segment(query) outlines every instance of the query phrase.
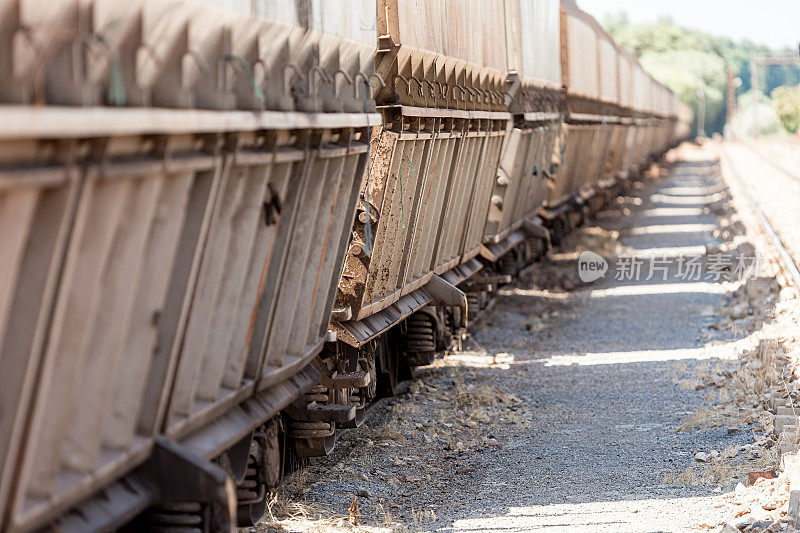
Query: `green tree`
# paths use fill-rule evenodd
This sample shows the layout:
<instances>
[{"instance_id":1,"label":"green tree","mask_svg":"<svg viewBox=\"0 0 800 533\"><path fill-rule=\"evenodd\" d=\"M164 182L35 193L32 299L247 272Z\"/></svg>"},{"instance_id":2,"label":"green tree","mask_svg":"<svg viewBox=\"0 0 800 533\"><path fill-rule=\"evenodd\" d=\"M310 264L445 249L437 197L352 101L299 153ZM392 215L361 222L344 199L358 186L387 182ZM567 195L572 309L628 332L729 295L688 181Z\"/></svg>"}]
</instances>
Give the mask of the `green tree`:
<instances>
[{"instance_id":1,"label":"green tree","mask_svg":"<svg viewBox=\"0 0 800 533\"><path fill-rule=\"evenodd\" d=\"M792 50L771 51L768 47L745 40L739 41L677 26L670 18L663 17L653 23L633 24L623 12L607 17L605 24L607 30L619 43L637 56L646 70L657 79L675 91L681 99L693 108L697 117L698 89L705 93L706 109L706 131L710 133L721 132L725 125L726 115L726 91L727 69L731 67L742 82L739 93L744 94L751 90L751 78L750 63L753 58L777 54L786 55L797 54ZM759 90L769 95L777 86L796 85L800 80L800 70L795 66L776 66L762 69Z\"/></svg>"},{"instance_id":2,"label":"green tree","mask_svg":"<svg viewBox=\"0 0 800 533\"><path fill-rule=\"evenodd\" d=\"M738 137L751 137L775 135L782 133L782 127L779 118L768 97L759 91L752 90L739 98L739 108L734 116L731 126L734 134Z\"/></svg>"},{"instance_id":3,"label":"green tree","mask_svg":"<svg viewBox=\"0 0 800 533\"><path fill-rule=\"evenodd\" d=\"M771 93L772 103L783 127L787 132L794 133L800 130L800 85L795 87L783 86L775 88Z\"/></svg>"}]
</instances>

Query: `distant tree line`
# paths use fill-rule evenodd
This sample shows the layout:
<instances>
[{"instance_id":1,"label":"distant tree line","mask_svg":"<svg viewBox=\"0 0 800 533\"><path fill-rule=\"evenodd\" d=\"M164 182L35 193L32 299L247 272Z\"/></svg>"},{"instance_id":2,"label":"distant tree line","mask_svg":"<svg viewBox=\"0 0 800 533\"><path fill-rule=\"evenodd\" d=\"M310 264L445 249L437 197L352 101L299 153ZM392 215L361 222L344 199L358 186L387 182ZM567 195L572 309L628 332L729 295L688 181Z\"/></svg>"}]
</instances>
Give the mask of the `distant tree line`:
<instances>
[{"instance_id":1,"label":"distant tree line","mask_svg":"<svg viewBox=\"0 0 800 533\"><path fill-rule=\"evenodd\" d=\"M663 17L652 23L632 24L624 12L606 17L605 27L619 43L637 56L645 69L676 92L682 101L690 105L697 116L698 102L697 91L702 88L706 101L706 133L722 132L726 118L726 92L727 68L732 67L743 83L737 92L741 95L751 90L751 70L750 61L755 57L771 55L797 56L797 49L772 50L767 46L755 44L747 40L738 41L679 26L669 17ZM796 65L762 67L759 72L759 91L770 96L776 88L784 86L796 86L800 81L800 70ZM789 131L798 118L792 118L791 106L796 105L787 89L777 93L786 114L780 117L784 127ZM776 111L781 115L776 97Z\"/></svg>"}]
</instances>

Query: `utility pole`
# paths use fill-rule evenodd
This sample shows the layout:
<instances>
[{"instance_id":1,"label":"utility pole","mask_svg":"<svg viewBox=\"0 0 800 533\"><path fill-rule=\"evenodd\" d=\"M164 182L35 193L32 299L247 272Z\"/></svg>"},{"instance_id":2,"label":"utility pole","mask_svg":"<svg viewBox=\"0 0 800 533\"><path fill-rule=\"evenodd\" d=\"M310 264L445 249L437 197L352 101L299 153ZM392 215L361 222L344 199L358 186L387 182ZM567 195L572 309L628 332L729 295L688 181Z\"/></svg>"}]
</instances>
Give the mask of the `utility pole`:
<instances>
[{"instance_id":1,"label":"utility pole","mask_svg":"<svg viewBox=\"0 0 800 533\"><path fill-rule=\"evenodd\" d=\"M752 59L750 63L751 77L751 91L759 91L759 69L760 59Z\"/></svg>"},{"instance_id":2,"label":"utility pole","mask_svg":"<svg viewBox=\"0 0 800 533\"><path fill-rule=\"evenodd\" d=\"M704 90L702 88L697 90L698 104L698 137L705 137L705 113L706 109L705 96Z\"/></svg>"},{"instance_id":3,"label":"utility pole","mask_svg":"<svg viewBox=\"0 0 800 533\"><path fill-rule=\"evenodd\" d=\"M727 87L726 110L726 124L730 125L732 122L736 104L735 97L736 99L735 72L733 68L727 68Z\"/></svg>"},{"instance_id":4,"label":"utility pole","mask_svg":"<svg viewBox=\"0 0 800 533\"><path fill-rule=\"evenodd\" d=\"M734 135L731 128L735 112L737 108L736 89L742 85L742 80L735 76L735 71L731 68L727 68L727 85L726 108L726 120L725 137Z\"/></svg>"}]
</instances>

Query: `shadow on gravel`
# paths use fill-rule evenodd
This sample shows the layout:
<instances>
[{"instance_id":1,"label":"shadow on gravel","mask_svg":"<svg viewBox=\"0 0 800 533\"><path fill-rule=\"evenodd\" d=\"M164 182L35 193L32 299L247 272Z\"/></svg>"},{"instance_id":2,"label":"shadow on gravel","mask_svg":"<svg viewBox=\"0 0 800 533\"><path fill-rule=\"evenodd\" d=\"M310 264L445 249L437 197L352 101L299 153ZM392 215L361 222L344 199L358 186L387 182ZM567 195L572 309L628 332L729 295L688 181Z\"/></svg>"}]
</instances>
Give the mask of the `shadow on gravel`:
<instances>
[{"instance_id":1,"label":"shadow on gravel","mask_svg":"<svg viewBox=\"0 0 800 533\"><path fill-rule=\"evenodd\" d=\"M770 318L741 316L734 323L727 314L730 306L741 299L743 290L706 276L714 250L736 237L717 230L719 218L729 215L719 204L727 193L713 174L714 162L701 161L677 164L669 178L661 178L633 192L642 200L627 198L614 208L623 218L598 215L599 228L584 229L567 243L525 283L502 292L494 309L473 332L471 350L452 356L462 364L480 366L488 381L500 383L535 409L532 421L516 440L490 453L464 459L458 466L476 470L453 480L448 517L462 517L444 530L471 531L519 531L545 528L614 530L625 531L654 531L683 529L685 517L712 497L711 487L663 484L665 474L690 466L697 451L737 446L751 440L747 427L722 427L677 431L686 415L704 405L704 392L676 386L677 379L719 359L736 359L735 341ZM578 252L604 246L598 252L610 262L606 278L586 285L578 277ZM637 277L615 276L615 261L643 250L671 264L655 274L644 263ZM678 259L697 254L704 276L687 278ZM614 247L605 239L609 231L618 231L620 246Z\"/></svg>"}]
</instances>

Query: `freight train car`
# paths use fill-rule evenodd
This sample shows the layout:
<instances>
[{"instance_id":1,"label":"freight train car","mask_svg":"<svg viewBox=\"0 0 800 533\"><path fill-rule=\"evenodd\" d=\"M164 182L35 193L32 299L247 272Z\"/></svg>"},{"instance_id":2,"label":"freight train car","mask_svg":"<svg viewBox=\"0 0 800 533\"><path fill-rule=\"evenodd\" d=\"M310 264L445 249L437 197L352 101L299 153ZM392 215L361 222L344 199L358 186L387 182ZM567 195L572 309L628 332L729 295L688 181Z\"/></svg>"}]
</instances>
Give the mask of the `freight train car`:
<instances>
[{"instance_id":1,"label":"freight train car","mask_svg":"<svg viewBox=\"0 0 800 533\"><path fill-rule=\"evenodd\" d=\"M561 44L562 78L565 88L566 112L559 152L559 167L557 176L545 202L548 226L553 229L553 238L557 242L575 225L592 212L596 211L606 198L605 192L614 182L617 160L614 155L621 150L627 132L624 127L629 121L629 108L621 107L621 97L629 98L627 92L621 90L622 82L626 81L629 64L621 61L619 47L591 16L580 10L574 0L563 0L561 4Z\"/></svg>"},{"instance_id":2,"label":"freight train car","mask_svg":"<svg viewBox=\"0 0 800 533\"><path fill-rule=\"evenodd\" d=\"M641 170L650 160L666 151L678 139L673 139L678 100L673 93L646 73L634 56L619 47L597 21L579 8L574 0L561 0L561 39L562 77L565 89L566 110L560 147L556 159L561 166L546 199L544 212L555 241L560 240L572 226L593 213L623 186L628 178Z\"/></svg>"},{"instance_id":3,"label":"freight train car","mask_svg":"<svg viewBox=\"0 0 800 533\"><path fill-rule=\"evenodd\" d=\"M560 134L564 107L561 95L561 72L558 0L529 1L507 0L505 4L506 36L508 55L508 104L512 119L499 162L484 234L484 243L481 254L487 265L492 265L497 274L513 276L546 246L548 235L539 216L549 182L553 177L552 156L556 141ZM493 287L489 284L473 284L470 291L472 309L484 307Z\"/></svg>"},{"instance_id":4,"label":"freight train car","mask_svg":"<svg viewBox=\"0 0 800 533\"><path fill-rule=\"evenodd\" d=\"M0 386L0 530L16 532L52 527L62 531L110 530L133 521L132 529L222 531L259 520L269 491L280 483L287 457L329 454L339 430L361 424L367 404L379 394L392 394L410 366L428 363L436 353L453 343L495 290L546 249L550 228L558 237L610 196L615 187L688 133L691 115L571 0L431 0L359 0L158 2L154 0L0 0Z\"/></svg>"},{"instance_id":5,"label":"freight train car","mask_svg":"<svg viewBox=\"0 0 800 533\"><path fill-rule=\"evenodd\" d=\"M505 42L495 37L504 31L503 3L499 0L483 2L401 2L378 0L377 5L379 35L376 70L387 83L377 91L376 101L383 116L383 128L375 137L368 176L365 182L337 296L331 327L338 341L329 345L320 363L331 377L344 373L365 377L358 387L328 380L302 399L305 404L294 416L322 403L330 408L352 406L356 410L346 418L333 414L325 420L332 437L335 427L360 425L365 405L379 393L392 394L407 365L427 363L452 334L460 335L467 321L467 296L457 286L482 268L479 256L499 156L507 133L510 116L504 99L507 72ZM299 448L301 455L327 454L333 441L309 440Z\"/></svg>"},{"instance_id":6,"label":"freight train car","mask_svg":"<svg viewBox=\"0 0 800 533\"><path fill-rule=\"evenodd\" d=\"M60 530L87 531L117 526L153 504L149 525L192 524L205 531L214 523L249 522L263 512L265 491L281 482L280 410L321 379L311 363L322 347L367 162L371 128L380 124L368 87L374 82L375 12L356 0L309 2L305 13L294 10L294 3L272 4L263 17L197 3L9 0L0 4L0 184L0 221L3 263L0 278L0 440L0 506L4 531L29 531L49 524Z\"/></svg>"}]
</instances>

